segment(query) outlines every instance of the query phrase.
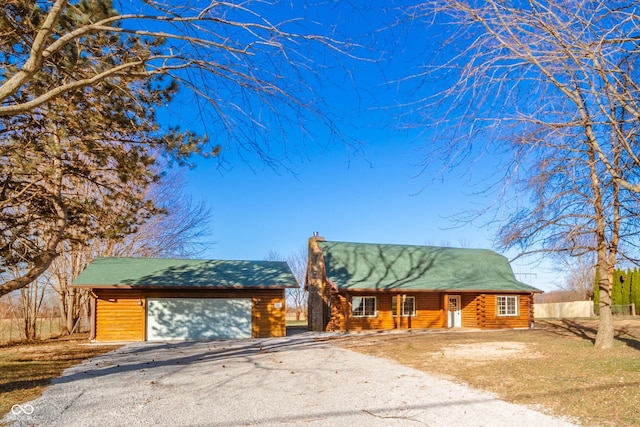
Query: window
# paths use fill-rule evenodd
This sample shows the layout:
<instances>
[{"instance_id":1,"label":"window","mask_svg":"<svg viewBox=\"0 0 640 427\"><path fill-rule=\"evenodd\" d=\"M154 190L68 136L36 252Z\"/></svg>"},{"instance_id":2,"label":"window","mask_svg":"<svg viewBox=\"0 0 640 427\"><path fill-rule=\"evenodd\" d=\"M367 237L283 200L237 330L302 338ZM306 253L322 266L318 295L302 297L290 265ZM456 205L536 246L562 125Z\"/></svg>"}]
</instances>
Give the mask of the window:
<instances>
[{"instance_id":1,"label":"window","mask_svg":"<svg viewBox=\"0 0 640 427\"><path fill-rule=\"evenodd\" d=\"M497 296L497 316L518 316L518 296Z\"/></svg>"},{"instance_id":2,"label":"window","mask_svg":"<svg viewBox=\"0 0 640 427\"><path fill-rule=\"evenodd\" d=\"M412 316L416 316L415 303L415 298L413 297L401 296L401 316L405 317ZM397 315L397 296L392 296L392 313L394 317Z\"/></svg>"},{"instance_id":3,"label":"window","mask_svg":"<svg viewBox=\"0 0 640 427\"><path fill-rule=\"evenodd\" d=\"M377 315L376 308L376 297L352 297L352 315L355 317L374 317Z\"/></svg>"}]
</instances>

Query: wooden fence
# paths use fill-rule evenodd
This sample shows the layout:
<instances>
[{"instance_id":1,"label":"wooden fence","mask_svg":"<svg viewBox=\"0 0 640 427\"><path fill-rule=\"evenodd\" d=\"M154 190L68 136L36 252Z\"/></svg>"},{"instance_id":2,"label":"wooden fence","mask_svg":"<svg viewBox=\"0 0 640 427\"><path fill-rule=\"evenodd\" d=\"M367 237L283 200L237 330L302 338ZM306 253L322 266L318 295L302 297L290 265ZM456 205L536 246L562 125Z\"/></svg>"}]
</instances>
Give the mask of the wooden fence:
<instances>
[{"instance_id":1,"label":"wooden fence","mask_svg":"<svg viewBox=\"0 0 640 427\"><path fill-rule=\"evenodd\" d=\"M590 317L594 316L593 301L574 301L572 302L548 303L535 303L534 308L534 317L537 319L552 318L571 318Z\"/></svg>"},{"instance_id":2,"label":"wooden fence","mask_svg":"<svg viewBox=\"0 0 640 427\"><path fill-rule=\"evenodd\" d=\"M11 343L20 342L25 340L24 329L24 322L22 318L15 316L10 316L6 318L0 318L0 345ZM42 340L59 336L62 331L62 318L53 316L37 318L36 329L36 340ZM81 318L78 323L76 328L76 332L88 332L90 327L89 318Z\"/></svg>"}]
</instances>

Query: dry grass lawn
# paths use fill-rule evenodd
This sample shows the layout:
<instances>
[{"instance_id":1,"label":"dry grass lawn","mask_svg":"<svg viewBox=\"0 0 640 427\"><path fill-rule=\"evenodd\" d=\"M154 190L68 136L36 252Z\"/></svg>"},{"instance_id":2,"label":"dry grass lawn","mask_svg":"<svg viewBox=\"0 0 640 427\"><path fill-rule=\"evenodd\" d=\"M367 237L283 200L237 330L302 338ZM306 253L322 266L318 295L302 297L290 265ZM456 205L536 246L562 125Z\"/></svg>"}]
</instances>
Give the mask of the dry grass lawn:
<instances>
[{"instance_id":1,"label":"dry grass lawn","mask_svg":"<svg viewBox=\"0 0 640 427\"><path fill-rule=\"evenodd\" d=\"M49 340L35 343L0 346L0 419L11 410L12 405L27 402L39 396L53 378L59 377L63 370L91 357L116 349L121 346L115 345L90 345L86 337L80 338L76 336L72 339L65 339Z\"/></svg>"},{"instance_id":2,"label":"dry grass lawn","mask_svg":"<svg viewBox=\"0 0 640 427\"><path fill-rule=\"evenodd\" d=\"M556 415L572 417L587 426L640 426L640 320L630 317L616 320L616 344L611 351L598 351L593 348L597 325L597 319L538 321L535 330L497 331L413 331L402 333L355 334L338 341L344 346L363 353L389 358L442 377L493 392L504 400L533 407Z\"/></svg>"}]
</instances>

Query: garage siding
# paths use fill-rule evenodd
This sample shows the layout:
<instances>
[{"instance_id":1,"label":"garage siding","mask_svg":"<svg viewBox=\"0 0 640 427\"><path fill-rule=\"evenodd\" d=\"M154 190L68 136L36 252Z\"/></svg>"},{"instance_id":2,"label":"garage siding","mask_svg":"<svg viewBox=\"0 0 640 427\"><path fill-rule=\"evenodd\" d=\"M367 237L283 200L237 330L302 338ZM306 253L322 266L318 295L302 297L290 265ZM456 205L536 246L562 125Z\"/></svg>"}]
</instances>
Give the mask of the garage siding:
<instances>
[{"instance_id":1,"label":"garage siding","mask_svg":"<svg viewBox=\"0 0 640 427\"><path fill-rule=\"evenodd\" d=\"M254 296L253 301L253 313L252 326L253 330L252 334L254 338L282 337L286 335L285 306L285 294L284 290L264 290Z\"/></svg>"},{"instance_id":2,"label":"garage siding","mask_svg":"<svg viewBox=\"0 0 640 427\"><path fill-rule=\"evenodd\" d=\"M146 337L146 312L147 298L251 298L251 337L256 338L281 337L286 335L285 312L285 289L218 290L137 290L106 290L94 289L93 293L97 296L96 307L96 341L144 341ZM139 297L142 302L142 306L138 305Z\"/></svg>"},{"instance_id":3,"label":"garage siding","mask_svg":"<svg viewBox=\"0 0 640 427\"><path fill-rule=\"evenodd\" d=\"M120 291L103 291L95 293L99 296L96 302L96 341L143 341L145 338L145 312L143 296L140 291L132 291L124 293Z\"/></svg>"}]
</instances>

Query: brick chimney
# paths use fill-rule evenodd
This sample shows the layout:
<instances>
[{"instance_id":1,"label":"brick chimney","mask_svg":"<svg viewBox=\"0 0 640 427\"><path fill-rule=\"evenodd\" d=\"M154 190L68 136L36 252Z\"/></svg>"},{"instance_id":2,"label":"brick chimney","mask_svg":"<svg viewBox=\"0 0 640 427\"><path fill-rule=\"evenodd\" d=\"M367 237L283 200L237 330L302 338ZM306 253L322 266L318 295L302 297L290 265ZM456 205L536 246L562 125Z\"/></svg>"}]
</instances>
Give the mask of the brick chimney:
<instances>
[{"instance_id":1,"label":"brick chimney","mask_svg":"<svg viewBox=\"0 0 640 427\"><path fill-rule=\"evenodd\" d=\"M315 231L308 241L308 259L306 277L306 288L308 292L308 329L312 331L325 331L328 320L328 296L326 290L325 270L323 254L318 242L325 242L324 238L319 236Z\"/></svg>"}]
</instances>

